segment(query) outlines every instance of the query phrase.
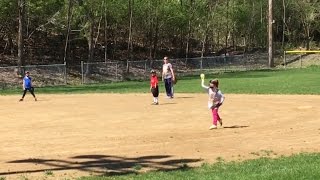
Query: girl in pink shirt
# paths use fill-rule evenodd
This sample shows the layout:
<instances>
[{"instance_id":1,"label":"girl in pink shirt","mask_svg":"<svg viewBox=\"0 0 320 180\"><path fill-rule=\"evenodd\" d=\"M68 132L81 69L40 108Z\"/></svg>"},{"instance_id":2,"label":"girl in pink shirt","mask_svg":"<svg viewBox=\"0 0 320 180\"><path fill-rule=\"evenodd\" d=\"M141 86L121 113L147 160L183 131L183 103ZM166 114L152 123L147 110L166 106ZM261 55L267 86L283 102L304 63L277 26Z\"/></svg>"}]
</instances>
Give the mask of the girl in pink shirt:
<instances>
[{"instance_id":1,"label":"girl in pink shirt","mask_svg":"<svg viewBox=\"0 0 320 180\"><path fill-rule=\"evenodd\" d=\"M204 79L202 79L201 86L206 89L209 96L208 103L208 107L212 112L213 119L213 123L210 127L209 129L217 129L217 122L218 120L220 124L222 127L222 120L220 117L218 112L219 108L223 103L225 98L221 91L218 89L219 83L220 82L216 79L212 80L209 81L209 87L204 85Z\"/></svg>"}]
</instances>

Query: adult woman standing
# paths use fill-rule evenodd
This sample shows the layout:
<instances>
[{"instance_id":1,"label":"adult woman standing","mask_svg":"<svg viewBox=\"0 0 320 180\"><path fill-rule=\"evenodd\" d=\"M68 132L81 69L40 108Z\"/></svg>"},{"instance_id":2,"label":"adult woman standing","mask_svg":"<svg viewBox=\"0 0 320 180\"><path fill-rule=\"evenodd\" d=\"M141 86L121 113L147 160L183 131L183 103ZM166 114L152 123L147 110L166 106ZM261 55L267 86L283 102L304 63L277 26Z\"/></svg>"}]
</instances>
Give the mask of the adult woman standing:
<instances>
[{"instance_id":1,"label":"adult woman standing","mask_svg":"<svg viewBox=\"0 0 320 180\"><path fill-rule=\"evenodd\" d=\"M175 76L173 68L171 63L169 63L169 59L166 55L164 58L164 63L162 69L162 81L164 81L165 85L166 93L168 98L172 98L174 97L173 84L174 80L175 82Z\"/></svg>"}]
</instances>

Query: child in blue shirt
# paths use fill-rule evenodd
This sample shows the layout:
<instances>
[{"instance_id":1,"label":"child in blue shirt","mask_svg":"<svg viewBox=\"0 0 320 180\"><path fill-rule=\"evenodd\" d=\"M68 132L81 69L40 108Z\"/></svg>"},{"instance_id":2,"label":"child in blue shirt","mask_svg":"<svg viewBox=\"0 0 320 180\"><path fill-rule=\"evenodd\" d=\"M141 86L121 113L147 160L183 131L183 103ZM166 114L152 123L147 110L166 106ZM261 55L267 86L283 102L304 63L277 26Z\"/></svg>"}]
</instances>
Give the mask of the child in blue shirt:
<instances>
[{"instance_id":1,"label":"child in blue shirt","mask_svg":"<svg viewBox=\"0 0 320 180\"><path fill-rule=\"evenodd\" d=\"M24 89L22 97L19 101L23 101L27 91L29 91L33 96L36 102L37 100L37 99L34 93L34 89L32 85L32 79L29 75L31 74L27 71L25 74L24 78L23 79L23 91Z\"/></svg>"}]
</instances>

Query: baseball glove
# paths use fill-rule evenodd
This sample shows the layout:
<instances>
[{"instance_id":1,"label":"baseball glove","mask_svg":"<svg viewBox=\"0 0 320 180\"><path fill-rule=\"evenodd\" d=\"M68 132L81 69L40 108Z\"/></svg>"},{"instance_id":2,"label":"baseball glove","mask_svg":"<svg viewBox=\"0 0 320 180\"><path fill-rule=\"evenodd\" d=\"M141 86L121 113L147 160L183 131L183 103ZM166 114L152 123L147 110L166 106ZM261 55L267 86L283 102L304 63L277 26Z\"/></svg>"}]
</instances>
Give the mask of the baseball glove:
<instances>
[{"instance_id":1,"label":"baseball glove","mask_svg":"<svg viewBox=\"0 0 320 180\"><path fill-rule=\"evenodd\" d=\"M178 81L176 76L174 80L173 79L173 84L177 84Z\"/></svg>"}]
</instances>

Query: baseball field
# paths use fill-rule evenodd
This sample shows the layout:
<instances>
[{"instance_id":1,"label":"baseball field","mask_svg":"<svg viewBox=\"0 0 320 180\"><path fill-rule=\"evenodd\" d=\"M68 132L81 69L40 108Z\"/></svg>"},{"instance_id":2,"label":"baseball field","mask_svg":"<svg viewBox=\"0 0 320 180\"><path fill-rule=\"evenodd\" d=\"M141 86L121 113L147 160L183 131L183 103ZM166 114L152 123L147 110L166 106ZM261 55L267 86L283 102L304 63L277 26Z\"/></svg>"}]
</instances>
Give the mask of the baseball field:
<instances>
[{"instance_id":1,"label":"baseball field","mask_svg":"<svg viewBox=\"0 0 320 180\"><path fill-rule=\"evenodd\" d=\"M218 162L218 167L226 167L219 170L221 174L228 170L228 163L242 162L250 159L264 159L259 163L263 168L263 162L268 160L263 158L276 158L302 153L315 153L296 158L300 168L306 165L312 166L314 161L319 163L320 141L320 95L319 67L272 71L258 71L231 73L206 76L220 79L221 89L227 97L219 112L223 120L223 126L215 130L208 130L211 123L211 115L207 108L207 94L201 89L199 76L181 78L175 88L175 99L165 99L163 85L160 85L160 105L151 105L152 95L148 91L148 82L126 82L103 85L91 85L75 87L52 87L36 89L37 103L29 93L23 102L18 102L20 95L18 90L3 90L0 99L0 135L0 179L73 179L86 176L92 176L84 179L120 179L185 179L184 173L188 178L197 179L197 173L187 174L195 170L191 167L202 167L198 171L209 174L215 170L213 163ZM250 178L242 174L244 170L232 171L233 174L240 173L239 179L259 179L259 173ZM288 160L286 168L280 170L290 174L293 160ZM309 172L317 172L318 166L313 166ZM161 171L157 173L142 173L150 170ZM207 177L218 178L218 173ZM299 161L310 158L306 164ZM319 173L312 177L320 177Z\"/></svg>"}]
</instances>

